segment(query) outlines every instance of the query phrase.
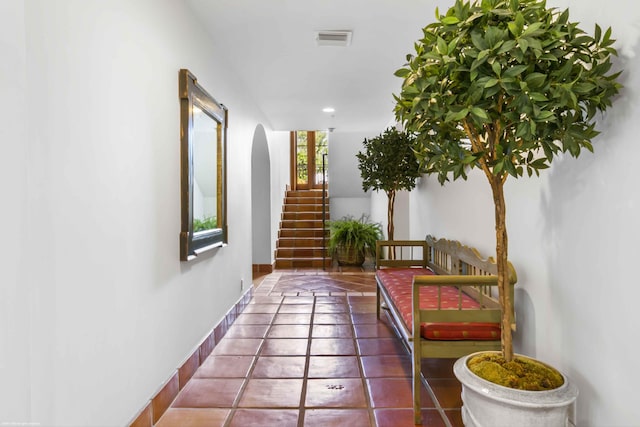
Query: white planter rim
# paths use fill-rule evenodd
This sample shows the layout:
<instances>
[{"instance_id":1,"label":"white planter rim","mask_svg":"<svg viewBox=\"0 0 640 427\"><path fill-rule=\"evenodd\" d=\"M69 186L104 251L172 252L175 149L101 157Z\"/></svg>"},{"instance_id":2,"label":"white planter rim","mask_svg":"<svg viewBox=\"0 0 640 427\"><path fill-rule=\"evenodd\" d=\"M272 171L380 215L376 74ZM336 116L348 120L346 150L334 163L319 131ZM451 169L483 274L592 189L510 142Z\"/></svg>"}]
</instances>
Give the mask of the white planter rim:
<instances>
[{"instance_id":1,"label":"white planter rim","mask_svg":"<svg viewBox=\"0 0 640 427\"><path fill-rule=\"evenodd\" d=\"M493 399L508 404L517 404L518 406L535 407L545 406L550 408L555 407L566 406L572 403L577 399L578 393L578 389L563 373L559 371L564 380L563 385L555 389L539 391L521 390L511 388L496 384L479 377L470 370L467 365L468 359L478 354L497 353L497 352L483 351L468 355L458 359L454 365L454 374L465 386L480 394L489 396ZM550 366L550 365L533 358L523 355L518 354L515 356L531 360Z\"/></svg>"}]
</instances>

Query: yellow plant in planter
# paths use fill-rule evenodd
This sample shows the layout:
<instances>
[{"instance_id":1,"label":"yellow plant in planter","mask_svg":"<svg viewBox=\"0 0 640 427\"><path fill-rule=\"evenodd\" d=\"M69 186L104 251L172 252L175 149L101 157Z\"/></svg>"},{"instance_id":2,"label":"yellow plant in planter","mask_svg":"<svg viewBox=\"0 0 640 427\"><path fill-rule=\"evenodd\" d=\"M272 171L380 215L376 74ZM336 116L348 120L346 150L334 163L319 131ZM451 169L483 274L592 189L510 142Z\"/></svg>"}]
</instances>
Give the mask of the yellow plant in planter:
<instances>
[{"instance_id":1,"label":"yellow plant in planter","mask_svg":"<svg viewBox=\"0 0 640 427\"><path fill-rule=\"evenodd\" d=\"M415 44L415 53L407 56L408 64L395 73L404 80L400 94L396 96L395 116L416 138L415 151L424 172L437 174L440 183L465 177L469 167L482 169L491 188L494 204L499 297L502 307L502 353L507 362L513 359L511 307L506 294L508 282L508 246L504 185L509 177L532 176L547 168L558 153L567 152L576 157L585 149L592 151L592 139L598 135L595 126L596 113L606 110L621 86L617 81L618 73L611 73L611 57L616 55L610 28L603 32L596 24L594 36L587 34L569 20L569 12L546 7L546 2L541 0L458 0L443 16L436 10L436 21L423 28L424 37Z\"/></svg>"},{"instance_id":2,"label":"yellow plant in planter","mask_svg":"<svg viewBox=\"0 0 640 427\"><path fill-rule=\"evenodd\" d=\"M564 382L562 375L560 373L537 361L520 358L515 358L508 362L501 356L497 353L481 353L470 358L468 362L468 366L470 370L479 376L500 385L521 390L538 391L555 389L561 386Z\"/></svg>"}]
</instances>

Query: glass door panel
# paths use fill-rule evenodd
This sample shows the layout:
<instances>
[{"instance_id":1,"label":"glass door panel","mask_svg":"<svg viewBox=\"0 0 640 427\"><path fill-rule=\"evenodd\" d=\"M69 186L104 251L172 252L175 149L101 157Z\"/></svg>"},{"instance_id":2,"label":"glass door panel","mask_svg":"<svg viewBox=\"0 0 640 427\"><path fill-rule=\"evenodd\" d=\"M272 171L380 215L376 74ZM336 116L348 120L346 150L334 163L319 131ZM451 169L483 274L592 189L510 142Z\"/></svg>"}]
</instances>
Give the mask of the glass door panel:
<instances>
[{"instance_id":1,"label":"glass door panel","mask_svg":"<svg viewBox=\"0 0 640 427\"><path fill-rule=\"evenodd\" d=\"M297 131L292 133L293 150L295 162L295 169L293 176L295 177L297 189L321 189L323 182L323 156L328 153L328 141L327 132L323 131ZM325 162L325 167L324 178L327 179L327 171Z\"/></svg>"},{"instance_id":2,"label":"glass door panel","mask_svg":"<svg viewBox=\"0 0 640 427\"><path fill-rule=\"evenodd\" d=\"M315 161L313 188L322 188L323 180L323 156L328 154L328 140L326 131L315 131L315 155L314 157ZM324 157L324 176L325 182L328 182L328 178L326 157Z\"/></svg>"},{"instance_id":3,"label":"glass door panel","mask_svg":"<svg viewBox=\"0 0 640 427\"><path fill-rule=\"evenodd\" d=\"M296 173L297 181L296 183L298 188L308 188L309 186L308 161L309 157L308 153L309 149L308 138L308 131L298 131L296 134Z\"/></svg>"}]
</instances>

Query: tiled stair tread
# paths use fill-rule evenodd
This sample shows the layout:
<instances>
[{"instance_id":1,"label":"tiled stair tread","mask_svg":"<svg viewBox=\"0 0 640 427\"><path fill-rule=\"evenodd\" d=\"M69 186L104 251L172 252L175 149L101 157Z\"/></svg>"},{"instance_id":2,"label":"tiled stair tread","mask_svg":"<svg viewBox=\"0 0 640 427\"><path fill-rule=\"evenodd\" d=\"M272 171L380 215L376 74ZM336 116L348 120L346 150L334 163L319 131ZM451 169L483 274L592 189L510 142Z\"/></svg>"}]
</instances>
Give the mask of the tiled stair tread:
<instances>
[{"instance_id":1,"label":"tiled stair tread","mask_svg":"<svg viewBox=\"0 0 640 427\"><path fill-rule=\"evenodd\" d=\"M296 209L292 210L283 209L282 215L294 216L307 215L313 215L322 218L322 206L317 207L314 205L295 205ZM326 209L325 216L329 213L329 208L327 205Z\"/></svg>"},{"instance_id":2,"label":"tiled stair tread","mask_svg":"<svg viewBox=\"0 0 640 427\"><path fill-rule=\"evenodd\" d=\"M283 212L281 215L281 220L317 220L322 221L323 216L323 212L312 212L304 211L302 212ZM328 212L324 214L325 219L328 219Z\"/></svg>"},{"instance_id":3,"label":"tiled stair tread","mask_svg":"<svg viewBox=\"0 0 640 427\"><path fill-rule=\"evenodd\" d=\"M287 204L310 205L322 205L322 199L320 198L304 197L288 197L284 199Z\"/></svg>"},{"instance_id":4,"label":"tiled stair tread","mask_svg":"<svg viewBox=\"0 0 640 427\"><path fill-rule=\"evenodd\" d=\"M301 268L323 268L323 261L325 267L329 267L332 263L332 259L328 257L324 259L320 257L321 258L276 258L276 269Z\"/></svg>"},{"instance_id":5,"label":"tiled stair tread","mask_svg":"<svg viewBox=\"0 0 640 427\"><path fill-rule=\"evenodd\" d=\"M305 227L307 228L283 228L279 231L290 233L288 232L303 233L303 235L306 231L308 235L312 234L317 234L319 238L320 236L321 238L324 233L325 230L321 229L323 228ZM287 236L290 237L297 237L297 235L295 236Z\"/></svg>"},{"instance_id":6,"label":"tiled stair tread","mask_svg":"<svg viewBox=\"0 0 640 427\"><path fill-rule=\"evenodd\" d=\"M287 237L283 237L278 240L277 244L277 248L313 248L311 247L320 248L323 246L323 241L322 237L308 237L303 239Z\"/></svg>"},{"instance_id":7,"label":"tiled stair tread","mask_svg":"<svg viewBox=\"0 0 640 427\"><path fill-rule=\"evenodd\" d=\"M315 257L322 257L323 253L329 258L328 252L321 247L312 247L308 248L304 247L293 247L291 248L278 248L276 258L285 258L289 257L292 258Z\"/></svg>"},{"instance_id":8,"label":"tiled stair tread","mask_svg":"<svg viewBox=\"0 0 640 427\"><path fill-rule=\"evenodd\" d=\"M319 190L286 191L281 217L276 253L276 268L319 268L331 265L331 260L323 249L323 239L326 235L324 217L325 221L329 220L328 204L323 207L323 192ZM324 201L328 203L329 198L325 197ZM326 256L323 261L323 251Z\"/></svg>"},{"instance_id":9,"label":"tiled stair tread","mask_svg":"<svg viewBox=\"0 0 640 427\"><path fill-rule=\"evenodd\" d=\"M284 206L284 212L322 212L322 204L288 204ZM327 209L328 211L328 206Z\"/></svg>"},{"instance_id":10,"label":"tiled stair tread","mask_svg":"<svg viewBox=\"0 0 640 427\"><path fill-rule=\"evenodd\" d=\"M283 220L280 225L281 229L297 229L301 228L306 229L318 229L322 230L323 224L322 220Z\"/></svg>"},{"instance_id":11,"label":"tiled stair tread","mask_svg":"<svg viewBox=\"0 0 640 427\"><path fill-rule=\"evenodd\" d=\"M312 190L287 190L285 194L288 195L310 196L314 196L321 197L322 193L322 189L314 189Z\"/></svg>"},{"instance_id":12,"label":"tiled stair tread","mask_svg":"<svg viewBox=\"0 0 640 427\"><path fill-rule=\"evenodd\" d=\"M316 245L305 245L301 242L299 245L291 246L279 246L275 249L278 251L284 252L281 251L311 251L311 250L320 252L320 255L323 248L322 244ZM296 241L294 244L297 243Z\"/></svg>"},{"instance_id":13,"label":"tiled stair tread","mask_svg":"<svg viewBox=\"0 0 640 427\"><path fill-rule=\"evenodd\" d=\"M285 237L292 238L303 238L322 237L323 235L327 235L325 231L321 229L284 229L279 231L279 238Z\"/></svg>"}]
</instances>

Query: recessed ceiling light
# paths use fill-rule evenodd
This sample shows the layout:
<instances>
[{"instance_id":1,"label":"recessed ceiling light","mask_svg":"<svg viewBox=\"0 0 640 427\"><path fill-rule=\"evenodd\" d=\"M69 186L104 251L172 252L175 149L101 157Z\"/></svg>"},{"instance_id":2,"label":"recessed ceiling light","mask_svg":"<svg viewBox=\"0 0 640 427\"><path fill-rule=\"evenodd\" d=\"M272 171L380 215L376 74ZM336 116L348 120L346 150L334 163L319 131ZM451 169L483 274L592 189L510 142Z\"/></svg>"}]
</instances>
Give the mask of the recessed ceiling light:
<instances>
[{"instance_id":1,"label":"recessed ceiling light","mask_svg":"<svg viewBox=\"0 0 640 427\"><path fill-rule=\"evenodd\" d=\"M326 113L331 113L335 112L335 108L331 107L326 107L321 110Z\"/></svg>"}]
</instances>

